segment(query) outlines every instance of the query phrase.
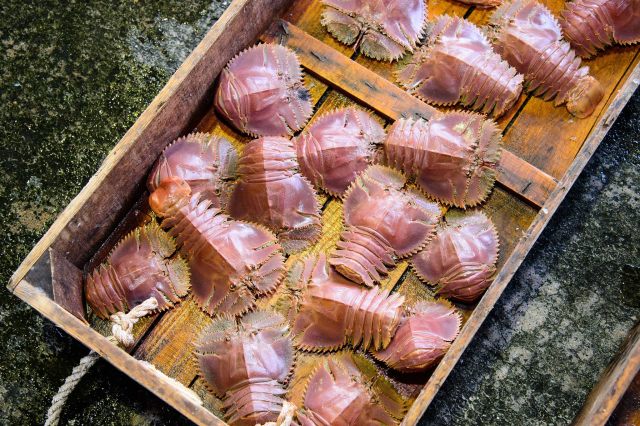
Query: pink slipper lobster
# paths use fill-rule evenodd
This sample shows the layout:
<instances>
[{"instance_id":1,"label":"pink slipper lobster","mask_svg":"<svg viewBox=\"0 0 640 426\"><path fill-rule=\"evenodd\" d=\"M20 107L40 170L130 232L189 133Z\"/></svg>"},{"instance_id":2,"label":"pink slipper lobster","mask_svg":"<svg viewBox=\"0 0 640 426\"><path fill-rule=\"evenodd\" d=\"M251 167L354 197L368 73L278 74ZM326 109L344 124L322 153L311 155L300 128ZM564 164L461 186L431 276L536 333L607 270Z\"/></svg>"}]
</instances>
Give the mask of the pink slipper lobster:
<instances>
[{"instance_id":1,"label":"pink slipper lobster","mask_svg":"<svg viewBox=\"0 0 640 426\"><path fill-rule=\"evenodd\" d=\"M328 31L341 42L348 45L355 44L355 49L359 49L363 54L374 59L392 61L401 57L407 50L412 52L423 32L426 24L427 12L426 0L322 0L326 7L322 16L322 24L326 26Z\"/></svg>"},{"instance_id":2,"label":"pink slipper lobster","mask_svg":"<svg viewBox=\"0 0 640 426\"><path fill-rule=\"evenodd\" d=\"M232 425L252 425L276 421L284 404L285 385L293 368L293 349L286 322L283 317L274 312L258 311L247 314L241 320L220 319L211 324L203 333L196 344L195 352L200 373L214 394L223 399L223 410L228 423Z\"/></svg>"},{"instance_id":3,"label":"pink slipper lobster","mask_svg":"<svg viewBox=\"0 0 640 426\"><path fill-rule=\"evenodd\" d=\"M215 108L237 129L252 136L278 136L291 135L302 128L311 116L313 108L310 99L310 94L304 85L300 64L295 54L285 47L273 44L261 44L245 50L232 59L222 71L215 97Z\"/></svg>"},{"instance_id":4,"label":"pink slipper lobster","mask_svg":"<svg viewBox=\"0 0 640 426\"><path fill-rule=\"evenodd\" d=\"M458 314L451 308L433 308L431 303L421 305L407 314L403 307L404 297L395 293L391 294L377 287L368 289L347 280L328 265L324 254L316 258L307 258L301 270L293 270L291 277L292 301L289 315L293 320L293 332L295 344L303 350L318 351L330 351L338 349L349 343L353 346L374 351L374 355L392 367L401 370L427 368L443 354L451 341L456 337L460 322ZM445 333L433 336L431 331L456 328L455 334ZM431 314L438 311L438 315Z\"/></svg>"},{"instance_id":5,"label":"pink slipper lobster","mask_svg":"<svg viewBox=\"0 0 640 426\"><path fill-rule=\"evenodd\" d=\"M462 215L457 212L449 212L445 218L445 222L439 226L435 237L429 245L424 250L413 256L412 263L415 270L421 280L437 287L437 292L439 296L450 298L464 302L471 302L477 299L493 281L499 250L498 234L491 220L481 212L477 211Z\"/></svg>"},{"instance_id":6,"label":"pink slipper lobster","mask_svg":"<svg viewBox=\"0 0 640 426\"><path fill-rule=\"evenodd\" d=\"M315 191L309 181L298 172L299 167L293 142L283 137L264 137L252 141L245 146L244 152L239 161L238 173L239 177L230 199L229 212L232 217L239 220L251 221L267 226L277 234L287 253L301 250L318 239L321 231L320 208Z\"/></svg>"},{"instance_id":7,"label":"pink slipper lobster","mask_svg":"<svg viewBox=\"0 0 640 426\"><path fill-rule=\"evenodd\" d=\"M298 420L302 426L345 425L397 425L405 407L398 407L386 393L372 384L379 379L378 376L372 377L361 371L349 356L332 355L327 359L321 360L307 381L304 397L304 403L297 413Z\"/></svg>"},{"instance_id":8,"label":"pink slipper lobster","mask_svg":"<svg viewBox=\"0 0 640 426\"><path fill-rule=\"evenodd\" d=\"M640 0L575 0L566 4L560 22L565 36L577 54L585 58L593 56L598 51L614 43L625 45L633 44L640 41Z\"/></svg>"},{"instance_id":9,"label":"pink slipper lobster","mask_svg":"<svg viewBox=\"0 0 640 426\"><path fill-rule=\"evenodd\" d=\"M370 164L374 155L375 146L382 143L385 137L384 129L371 115L359 109L351 107L337 110L315 119L312 124L295 139L295 143L300 170L311 182L316 188L321 189L334 196L342 196L349 186Z\"/></svg>"},{"instance_id":10,"label":"pink slipper lobster","mask_svg":"<svg viewBox=\"0 0 640 426\"><path fill-rule=\"evenodd\" d=\"M187 294L190 285L188 266L180 256L173 256L177 248L173 239L153 222L136 229L122 239L111 252L107 261L97 268L85 278L85 292L87 300L93 311L101 318L106 319L117 312L126 312L151 297L155 297L158 303L158 310L162 311L170 308Z\"/></svg>"},{"instance_id":11,"label":"pink slipper lobster","mask_svg":"<svg viewBox=\"0 0 640 426\"><path fill-rule=\"evenodd\" d=\"M581 67L581 62L567 42L563 40L560 26L550 11L546 7L534 0L516 0L507 2L498 8L490 20L495 32L494 45L498 53L525 77L527 91L548 101L553 99L556 106L564 104L570 113L580 118L591 115L602 99L604 94L603 88L597 80L589 75L588 66Z\"/></svg>"},{"instance_id":12,"label":"pink slipper lobster","mask_svg":"<svg viewBox=\"0 0 640 426\"><path fill-rule=\"evenodd\" d=\"M344 198L344 220L345 228L337 245L337 250L332 252L329 262L339 272L352 281L370 286L379 281L395 263L396 259L407 257L421 249L435 232L435 226L442 213L441 208L435 203L428 201L418 190L403 190L406 180L401 174L384 166L375 165L370 167L351 185Z\"/></svg>"},{"instance_id":13,"label":"pink slipper lobster","mask_svg":"<svg viewBox=\"0 0 640 426\"><path fill-rule=\"evenodd\" d=\"M475 110L498 117L514 105L522 90L523 77L496 53L480 29L465 19L444 15L437 19L424 46L414 54L408 65L397 74L398 81L410 92L427 102L439 105L451 105L458 103Z\"/></svg>"},{"instance_id":14,"label":"pink slipper lobster","mask_svg":"<svg viewBox=\"0 0 640 426\"><path fill-rule=\"evenodd\" d=\"M194 133L180 138L173 142L163 151L148 178L147 187L150 193L156 189L163 180L171 176L181 177L190 187L193 195L200 194L201 198L208 199L214 207L222 207L226 202L229 190L229 181L234 178L237 159L237 152L228 140L223 138L202 133Z\"/></svg>"},{"instance_id":15,"label":"pink slipper lobster","mask_svg":"<svg viewBox=\"0 0 640 426\"><path fill-rule=\"evenodd\" d=\"M460 112L435 115L430 121L421 120L403 119L397 120L390 128L384 147L387 164L416 179L416 183L426 194L443 203L460 207L474 206L484 201L493 187L496 177L496 168L499 160L501 135L499 130L493 121L486 120L479 114Z\"/></svg>"},{"instance_id":16,"label":"pink slipper lobster","mask_svg":"<svg viewBox=\"0 0 640 426\"><path fill-rule=\"evenodd\" d=\"M392 369L405 373L419 372L428 369L441 359L448 350L452 342L459 334L461 323L460 315L449 305L444 302L420 302L408 311L398 328L392 341L385 349L373 353L374 357L388 365Z\"/></svg>"},{"instance_id":17,"label":"pink slipper lobster","mask_svg":"<svg viewBox=\"0 0 640 426\"><path fill-rule=\"evenodd\" d=\"M211 315L215 313L234 315L241 315L254 306L257 297L274 291L284 275L284 258L275 235L260 226L245 222L232 220L219 209L212 206L211 201L192 196L189 186L180 177L172 176L162 181L157 189L149 196L149 203L153 211L164 219L161 226L169 231L170 235L176 237L181 252L186 257L190 267L194 299L203 310Z\"/></svg>"}]
</instances>

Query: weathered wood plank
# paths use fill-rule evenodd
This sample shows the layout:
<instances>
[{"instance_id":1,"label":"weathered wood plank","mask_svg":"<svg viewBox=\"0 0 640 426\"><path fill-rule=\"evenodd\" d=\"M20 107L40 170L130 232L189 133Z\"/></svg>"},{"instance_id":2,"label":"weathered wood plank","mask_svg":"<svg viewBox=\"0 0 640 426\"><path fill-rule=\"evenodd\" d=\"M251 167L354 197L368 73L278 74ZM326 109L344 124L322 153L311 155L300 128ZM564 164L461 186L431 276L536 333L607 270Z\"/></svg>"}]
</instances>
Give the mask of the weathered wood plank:
<instances>
[{"instance_id":1,"label":"weathered wood plank","mask_svg":"<svg viewBox=\"0 0 640 426\"><path fill-rule=\"evenodd\" d=\"M436 109L407 93L386 79L358 64L337 51L333 50L290 23L281 21L270 28L269 33L262 39L270 41L278 41L285 44L296 52L305 68L358 99L364 100L369 106L388 118L395 120L402 117L421 117L427 119L437 113ZM498 180L501 184L524 197L536 205L542 206L551 189L555 188L555 181L545 173L541 172L523 160L517 160L508 151L504 150L505 161L501 163Z\"/></svg>"}]
</instances>

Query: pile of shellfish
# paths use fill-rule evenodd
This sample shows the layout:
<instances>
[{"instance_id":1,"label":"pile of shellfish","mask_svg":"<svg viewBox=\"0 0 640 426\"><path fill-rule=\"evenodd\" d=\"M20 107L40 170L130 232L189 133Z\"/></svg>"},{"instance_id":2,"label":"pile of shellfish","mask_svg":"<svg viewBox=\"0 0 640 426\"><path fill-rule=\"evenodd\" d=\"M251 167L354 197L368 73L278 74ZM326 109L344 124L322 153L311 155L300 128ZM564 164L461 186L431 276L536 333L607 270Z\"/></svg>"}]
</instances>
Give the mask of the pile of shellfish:
<instances>
[{"instance_id":1,"label":"pile of shellfish","mask_svg":"<svg viewBox=\"0 0 640 426\"><path fill-rule=\"evenodd\" d=\"M440 112L428 120L416 116L387 123L362 108L345 107L311 118L314 109L298 58L286 47L270 44L255 45L232 58L220 75L213 104L220 119L254 139L242 146L219 136L196 132L173 141L158 158L146 181L153 221L132 231L115 246L105 262L85 277L85 294L94 313L101 318L130 309L150 297L156 297L160 311L172 308L188 295L213 321L193 345L199 371L211 391L222 400L225 420L231 424L248 425L276 422L288 399L295 402L294 419L302 425L349 424L397 424L404 413L403 398L381 371L382 366L403 375L433 369L461 331L462 319L456 307L477 301L494 280L499 254L499 237L493 222L480 208L494 186L500 155L501 132L488 116L501 116L515 104L523 89L562 105L578 117L591 114L602 98L602 89L575 54L591 55L608 44L637 42L637 28L624 19L638 15L637 0L579 0L569 5L560 25L547 8L533 0L516 0L501 4L484 31L464 19L444 16L428 23L424 0L326 0L322 23L333 36L374 59L394 61L409 52L413 55L397 73L399 85L429 103L445 106L457 104L473 111ZM429 297L419 303L380 285L401 260L407 260ZM310 250L324 235L321 195L341 201L343 222L337 240L326 250ZM296 366L297 353L322 353L312 365ZM292 373L299 366L297 375L302 391L290 394ZM591 11L589 26L578 19L586 8ZM264 298L273 298L275 303L259 304ZM494 0L474 4L497 6ZM563 27L569 42L562 40Z\"/></svg>"}]
</instances>

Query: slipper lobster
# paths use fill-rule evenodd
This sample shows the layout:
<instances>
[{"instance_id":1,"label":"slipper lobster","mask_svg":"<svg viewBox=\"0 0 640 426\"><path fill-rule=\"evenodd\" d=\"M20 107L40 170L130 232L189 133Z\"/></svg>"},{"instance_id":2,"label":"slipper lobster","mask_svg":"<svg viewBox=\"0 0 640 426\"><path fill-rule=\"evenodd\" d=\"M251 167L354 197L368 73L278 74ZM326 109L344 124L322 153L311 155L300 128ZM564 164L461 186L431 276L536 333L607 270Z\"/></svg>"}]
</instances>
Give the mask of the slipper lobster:
<instances>
[{"instance_id":1,"label":"slipper lobster","mask_svg":"<svg viewBox=\"0 0 640 426\"><path fill-rule=\"evenodd\" d=\"M190 267L194 299L203 310L211 315L215 313L234 315L241 315L256 305L256 297L273 292L284 275L284 258L275 236L265 228L251 223L233 220L212 205L211 201L192 196L189 186L180 177L172 176L161 182L159 187L149 196L149 203L153 211L164 219L161 224L177 242Z\"/></svg>"},{"instance_id":2,"label":"slipper lobster","mask_svg":"<svg viewBox=\"0 0 640 426\"><path fill-rule=\"evenodd\" d=\"M304 176L308 178L316 188L321 189L334 196L342 196L349 186L369 165L373 160L375 146L382 143L385 137L384 128L369 113L356 108L350 107L333 111L318 118L300 135L295 140L295 144L300 170Z\"/></svg>"},{"instance_id":3,"label":"slipper lobster","mask_svg":"<svg viewBox=\"0 0 640 426\"><path fill-rule=\"evenodd\" d=\"M415 53L407 66L400 71L396 76L401 85L410 92L426 102L444 106L458 103L475 110L498 117L514 105L522 90L523 77L494 51L490 43L478 27L465 19L443 15L437 19L424 46Z\"/></svg>"},{"instance_id":4,"label":"slipper lobster","mask_svg":"<svg viewBox=\"0 0 640 426\"><path fill-rule=\"evenodd\" d=\"M181 177L190 187L193 195L200 194L201 198L208 199L214 207L221 207L225 205L229 190L229 181L234 178L237 161L237 152L228 140L223 138L202 133L194 133L180 138L169 145L161 154L147 180L147 187L150 193L156 190L162 181L171 176Z\"/></svg>"},{"instance_id":5,"label":"slipper lobster","mask_svg":"<svg viewBox=\"0 0 640 426\"><path fill-rule=\"evenodd\" d=\"M376 382L380 379L378 375L373 376L361 370L348 354L336 354L320 361L306 382L303 406L297 412L297 418L302 426L345 425L397 425L404 411L404 407L398 406L388 394L389 390L376 386ZM374 374L376 369L371 369Z\"/></svg>"},{"instance_id":6,"label":"slipper lobster","mask_svg":"<svg viewBox=\"0 0 640 426\"><path fill-rule=\"evenodd\" d=\"M419 191L410 189L402 190L407 180L399 173L385 166L375 165L370 167L354 181L345 195L343 204L345 229L342 233L336 249L331 254L329 262L339 272L352 281L370 286L381 280L381 275L387 274L389 268L395 265L396 258L404 258L418 251L424 246L434 233L436 224L442 213L441 209L437 204L426 199Z\"/></svg>"},{"instance_id":7,"label":"slipper lobster","mask_svg":"<svg viewBox=\"0 0 640 426\"><path fill-rule=\"evenodd\" d=\"M485 120L481 115L463 112L453 112L445 114L438 114L430 120L398 119L391 127L384 145L385 156L387 164L416 179L416 183L426 194L442 203L459 207L474 206L484 201L493 187L496 177L496 169L500 156L501 132L493 121Z\"/></svg>"},{"instance_id":8,"label":"slipper lobster","mask_svg":"<svg viewBox=\"0 0 640 426\"><path fill-rule=\"evenodd\" d=\"M188 266L180 256L173 256L176 250L175 241L155 223L152 222L134 230L122 239L111 252L107 261L98 267L85 278L85 291L87 302L99 318L106 319L117 312L126 312L152 296L158 301L158 310L162 311L170 308L187 294L190 285Z\"/></svg>"},{"instance_id":9,"label":"slipper lobster","mask_svg":"<svg viewBox=\"0 0 640 426\"><path fill-rule=\"evenodd\" d=\"M391 294L377 287L368 289L347 280L328 265L324 254L318 257L306 259L302 267L292 271L290 284L293 293L289 316L293 321L294 343L303 350L314 351L330 351L338 349L349 343L355 347L372 350L375 356L393 368L403 370L427 368L443 354L451 341L456 337L460 324L459 315L448 305L443 308L435 308L430 305L442 305L442 303L426 303L407 313L403 307L404 297L396 293ZM442 332L439 336L434 330L451 330L456 329L455 334Z\"/></svg>"},{"instance_id":10,"label":"slipper lobster","mask_svg":"<svg viewBox=\"0 0 640 426\"><path fill-rule=\"evenodd\" d=\"M633 44L640 41L640 0L576 0L566 4L560 21L565 37L579 56L588 58L596 54L596 52L614 43L625 45Z\"/></svg>"},{"instance_id":11,"label":"slipper lobster","mask_svg":"<svg viewBox=\"0 0 640 426\"><path fill-rule=\"evenodd\" d=\"M326 7L323 13L321 22L333 36L346 45L355 44L354 49L358 49L365 55L373 59L391 61L398 59L407 51L412 52L425 29L427 16L427 6L425 0L322 0Z\"/></svg>"},{"instance_id":12,"label":"slipper lobster","mask_svg":"<svg viewBox=\"0 0 640 426\"><path fill-rule=\"evenodd\" d=\"M462 214L451 211L445 217L445 223L439 225L436 235L430 244L422 251L413 256L412 264L418 276L421 280L437 287L437 294L443 297L450 298L464 302L471 302L477 299L493 281L499 250L499 244L498 235L494 225L488 217L479 211Z\"/></svg>"},{"instance_id":13,"label":"slipper lobster","mask_svg":"<svg viewBox=\"0 0 640 426\"><path fill-rule=\"evenodd\" d=\"M215 321L203 332L195 346L195 353L200 374L214 394L223 399L223 409L227 422L232 425L252 425L276 421L284 403L285 386L293 367L293 348L285 319L275 312L257 311L248 314L237 321L232 319L220 319Z\"/></svg>"},{"instance_id":14,"label":"slipper lobster","mask_svg":"<svg viewBox=\"0 0 640 426\"><path fill-rule=\"evenodd\" d=\"M265 136L280 136L291 135L302 128L311 116L313 108L311 103L309 91L305 88L300 64L295 54L286 47L273 44L260 44L245 50L232 59L222 71L214 102L215 108L237 129L254 137Z\"/></svg>"},{"instance_id":15,"label":"slipper lobster","mask_svg":"<svg viewBox=\"0 0 640 426\"><path fill-rule=\"evenodd\" d=\"M504 3L492 16L490 23L494 29L494 46L499 54L525 77L527 91L548 101L554 99L554 105L566 104L567 110L576 117L583 118L591 115L602 99L604 94L603 88L597 80L589 74L589 68L585 66L581 67L581 62L569 44L563 40L560 26L548 8L534 0L515 0Z\"/></svg>"},{"instance_id":16,"label":"slipper lobster","mask_svg":"<svg viewBox=\"0 0 640 426\"><path fill-rule=\"evenodd\" d=\"M313 187L308 180L298 172L299 167L293 142L283 137L264 137L252 141L246 145L243 154L240 158L238 169L239 178L232 193L229 205L229 212L232 217L239 220L253 221L268 227L276 233L287 253L301 250L318 239L321 231L320 206Z\"/></svg>"}]
</instances>

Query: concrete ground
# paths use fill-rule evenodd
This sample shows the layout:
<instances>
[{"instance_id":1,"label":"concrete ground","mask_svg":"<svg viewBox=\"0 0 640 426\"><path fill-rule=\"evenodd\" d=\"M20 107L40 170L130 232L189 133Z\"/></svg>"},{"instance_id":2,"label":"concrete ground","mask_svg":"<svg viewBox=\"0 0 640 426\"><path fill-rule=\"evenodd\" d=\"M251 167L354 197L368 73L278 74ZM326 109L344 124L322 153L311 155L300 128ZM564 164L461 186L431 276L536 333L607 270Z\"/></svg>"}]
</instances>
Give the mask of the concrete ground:
<instances>
[{"instance_id":1,"label":"concrete ground","mask_svg":"<svg viewBox=\"0 0 640 426\"><path fill-rule=\"evenodd\" d=\"M568 424L584 402L584 398L640 314L640 280L639 247L640 93L636 93L613 127L423 419L423 424L518 424ZM6 283L12 271L62 210L96 170L103 159L227 5L219 1L61 1L20 2L7 0L0 4L0 225L0 282ZM54 392L87 350L0 286L0 424L41 424ZM104 361L100 361L72 396L63 416L62 424L123 425L176 424L187 423L185 419Z\"/></svg>"}]
</instances>

